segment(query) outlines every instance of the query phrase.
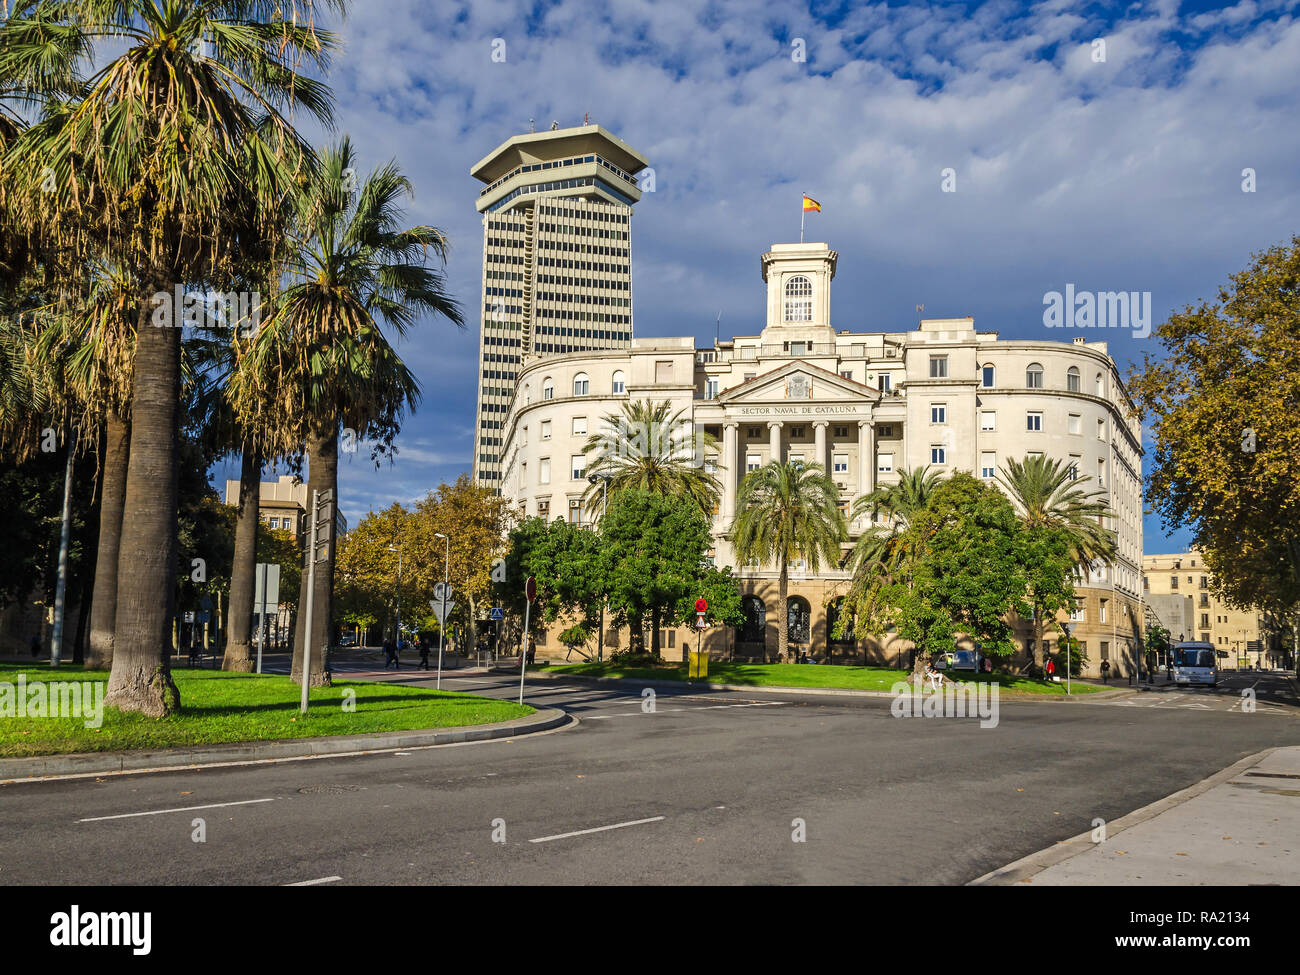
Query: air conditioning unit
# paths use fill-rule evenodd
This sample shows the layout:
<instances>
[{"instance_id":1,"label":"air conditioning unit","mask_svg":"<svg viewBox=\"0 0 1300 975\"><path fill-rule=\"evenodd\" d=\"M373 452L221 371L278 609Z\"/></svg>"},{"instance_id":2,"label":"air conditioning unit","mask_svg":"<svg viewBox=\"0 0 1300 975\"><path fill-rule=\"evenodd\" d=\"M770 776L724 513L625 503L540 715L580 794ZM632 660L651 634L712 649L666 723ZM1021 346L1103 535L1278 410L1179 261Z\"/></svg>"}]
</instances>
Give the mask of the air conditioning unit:
<instances>
[{"instance_id":1,"label":"air conditioning unit","mask_svg":"<svg viewBox=\"0 0 1300 975\"><path fill-rule=\"evenodd\" d=\"M841 490L846 490L847 486L846 482L836 482L837 488Z\"/></svg>"},{"instance_id":2,"label":"air conditioning unit","mask_svg":"<svg viewBox=\"0 0 1300 975\"><path fill-rule=\"evenodd\" d=\"M886 357L892 358L897 356L897 349L892 346L887 346L885 350Z\"/></svg>"}]
</instances>

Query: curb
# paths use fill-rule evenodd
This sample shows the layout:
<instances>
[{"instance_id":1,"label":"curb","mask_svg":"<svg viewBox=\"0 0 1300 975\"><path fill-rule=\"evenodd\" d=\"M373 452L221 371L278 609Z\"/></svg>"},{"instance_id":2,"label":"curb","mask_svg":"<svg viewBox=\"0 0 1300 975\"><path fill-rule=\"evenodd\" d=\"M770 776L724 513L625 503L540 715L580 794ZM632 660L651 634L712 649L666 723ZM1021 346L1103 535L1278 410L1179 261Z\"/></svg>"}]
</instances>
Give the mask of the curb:
<instances>
[{"instance_id":1,"label":"curb","mask_svg":"<svg viewBox=\"0 0 1300 975\"><path fill-rule=\"evenodd\" d=\"M553 731L578 723L559 708L538 709L536 714L503 722L438 730L370 733L346 736L235 743L202 747L185 747L138 752L85 753L0 759L0 785L114 774L156 772L301 759L352 756L384 751L506 739Z\"/></svg>"},{"instance_id":2,"label":"curb","mask_svg":"<svg viewBox=\"0 0 1300 975\"><path fill-rule=\"evenodd\" d=\"M871 691L837 688L820 688L699 683L651 679L601 677L539 672L535 676L557 681L581 681L627 687L661 687L719 691L771 693L789 695L862 697L870 698L893 698L892 691ZM1112 699L1134 693L1128 689L1096 692L1077 696L1030 694L1012 691L1000 691L999 698L1019 702L1076 702Z\"/></svg>"},{"instance_id":3,"label":"curb","mask_svg":"<svg viewBox=\"0 0 1300 975\"><path fill-rule=\"evenodd\" d=\"M1086 831L985 874L969 882L964 886L1013 886L1049 868L1095 848L1091 831ZM1249 756L1189 787L1138 809L1106 825L1107 842L1127 829L1146 822L1167 811L1208 791L1218 785L1259 764L1279 748L1293 746L1275 746Z\"/></svg>"}]
</instances>

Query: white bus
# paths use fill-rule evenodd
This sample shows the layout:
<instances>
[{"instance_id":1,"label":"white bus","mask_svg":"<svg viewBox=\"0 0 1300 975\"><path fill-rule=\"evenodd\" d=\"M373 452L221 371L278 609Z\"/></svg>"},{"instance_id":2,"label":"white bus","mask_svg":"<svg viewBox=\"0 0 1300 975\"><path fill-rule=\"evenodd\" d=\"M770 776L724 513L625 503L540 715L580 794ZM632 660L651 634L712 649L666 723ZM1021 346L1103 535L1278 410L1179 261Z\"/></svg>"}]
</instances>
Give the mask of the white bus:
<instances>
[{"instance_id":1,"label":"white bus","mask_svg":"<svg viewBox=\"0 0 1300 975\"><path fill-rule=\"evenodd\" d=\"M1177 685L1188 685L1201 684L1214 687L1217 683L1217 668L1216 651L1212 644L1193 641L1175 642L1170 650L1173 681Z\"/></svg>"}]
</instances>

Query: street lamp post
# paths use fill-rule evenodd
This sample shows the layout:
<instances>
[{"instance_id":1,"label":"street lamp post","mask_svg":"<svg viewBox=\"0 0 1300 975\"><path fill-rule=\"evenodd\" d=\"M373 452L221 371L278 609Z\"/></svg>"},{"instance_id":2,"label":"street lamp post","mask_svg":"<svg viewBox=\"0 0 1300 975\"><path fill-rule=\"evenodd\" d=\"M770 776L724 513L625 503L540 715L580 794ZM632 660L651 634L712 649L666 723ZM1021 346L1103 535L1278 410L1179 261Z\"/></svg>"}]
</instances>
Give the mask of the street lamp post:
<instances>
[{"instance_id":1,"label":"street lamp post","mask_svg":"<svg viewBox=\"0 0 1300 975\"><path fill-rule=\"evenodd\" d=\"M442 533L435 533L434 537L443 539L445 544L445 565L441 604L442 611L440 619L437 688L440 690L445 636L447 609L447 589L449 585L449 537Z\"/></svg>"},{"instance_id":2,"label":"street lamp post","mask_svg":"<svg viewBox=\"0 0 1300 975\"><path fill-rule=\"evenodd\" d=\"M593 485L600 481L602 485L602 502L601 515L602 523L607 509L607 498L608 486L613 477L608 474L593 474L588 475L588 481ZM603 661L603 645L604 631L605 601L602 597L598 635L598 661Z\"/></svg>"}]
</instances>

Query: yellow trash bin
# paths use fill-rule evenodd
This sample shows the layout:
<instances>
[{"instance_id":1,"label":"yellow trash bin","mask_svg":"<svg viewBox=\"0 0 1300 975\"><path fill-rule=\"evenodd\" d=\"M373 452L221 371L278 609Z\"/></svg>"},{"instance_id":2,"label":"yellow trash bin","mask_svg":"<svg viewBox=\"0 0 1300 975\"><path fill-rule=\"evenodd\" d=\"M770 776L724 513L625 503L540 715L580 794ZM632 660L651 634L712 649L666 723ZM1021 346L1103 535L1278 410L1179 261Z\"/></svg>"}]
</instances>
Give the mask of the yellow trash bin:
<instances>
[{"instance_id":1,"label":"yellow trash bin","mask_svg":"<svg viewBox=\"0 0 1300 975\"><path fill-rule=\"evenodd\" d=\"M691 651L689 655L688 674L688 679L707 678L709 657L708 653L703 651Z\"/></svg>"}]
</instances>

